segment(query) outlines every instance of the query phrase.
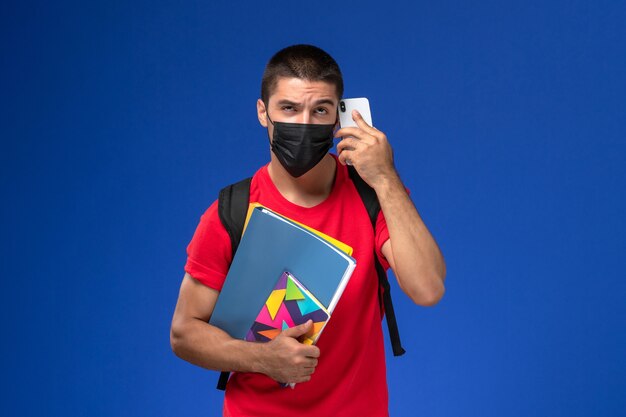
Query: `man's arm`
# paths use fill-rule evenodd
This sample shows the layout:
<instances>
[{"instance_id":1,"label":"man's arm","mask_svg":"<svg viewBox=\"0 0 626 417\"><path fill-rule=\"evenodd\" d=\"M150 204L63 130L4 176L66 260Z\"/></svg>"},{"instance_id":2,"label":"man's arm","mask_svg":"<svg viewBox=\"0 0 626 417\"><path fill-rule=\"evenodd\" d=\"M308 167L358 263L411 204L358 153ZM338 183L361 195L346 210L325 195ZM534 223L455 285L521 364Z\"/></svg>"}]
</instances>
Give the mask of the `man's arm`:
<instances>
[{"instance_id":1,"label":"man's arm","mask_svg":"<svg viewBox=\"0 0 626 417\"><path fill-rule=\"evenodd\" d=\"M394 167L392 151L385 134L366 124L359 113L354 110L353 117L359 128L344 128L337 131L337 136L346 138L337 144L340 162L344 164L348 161L354 166L359 174L376 192L387 223L390 239L382 246L382 253L388 260L402 290L416 303L422 305L435 305L445 293L444 281L446 272L445 262L437 244L419 215Z\"/></svg>"},{"instance_id":2,"label":"man's arm","mask_svg":"<svg viewBox=\"0 0 626 417\"><path fill-rule=\"evenodd\" d=\"M204 368L215 370L263 373L277 381L293 383L308 381L317 364L320 348L301 344L296 339L307 332L312 325L310 321L304 324L284 331L273 340L267 343L254 343L234 339L220 329L207 323L218 299L219 292L201 283L186 273L181 286L178 300L172 321L170 336L171 346L176 355L189 362Z\"/></svg>"},{"instance_id":3,"label":"man's arm","mask_svg":"<svg viewBox=\"0 0 626 417\"><path fill-rule=\"evenodd\" d=\"M444 259L435 241L426 227L402 185L394 187L377 192L379 196L384 193L390 194L379 198L386 219L390 237L383 245L382 252L389 263L402 289L415 303L426 306L433 306L442 298L445 291L444 283L446 270ZM400 190L404 193L406 197L401 197ZM400 194L398 196L392 195L396 193Z\"/></svg>"}]
</instances>

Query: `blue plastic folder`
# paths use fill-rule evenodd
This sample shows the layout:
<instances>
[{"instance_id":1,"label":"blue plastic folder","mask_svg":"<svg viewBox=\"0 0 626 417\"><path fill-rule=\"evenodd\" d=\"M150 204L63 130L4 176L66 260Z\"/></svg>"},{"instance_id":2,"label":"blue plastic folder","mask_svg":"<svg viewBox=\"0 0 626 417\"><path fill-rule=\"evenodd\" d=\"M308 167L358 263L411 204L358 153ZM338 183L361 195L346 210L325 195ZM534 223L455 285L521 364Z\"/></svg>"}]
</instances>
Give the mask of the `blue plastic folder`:
<instances>
[{"instance_id":1,"label":"blue plastic folder","mask_svg":"<svg viewBox=\"0 0 626 417\"><path fill-rule=\"evenodd\" d=\"M289 271L332 313L356 265L356 260L324 239L284 217L262 207L257 207L253 210L209 322L227 332L233 338L245 339L247 333L283 271Z\"/></svg>"}]
</instances>

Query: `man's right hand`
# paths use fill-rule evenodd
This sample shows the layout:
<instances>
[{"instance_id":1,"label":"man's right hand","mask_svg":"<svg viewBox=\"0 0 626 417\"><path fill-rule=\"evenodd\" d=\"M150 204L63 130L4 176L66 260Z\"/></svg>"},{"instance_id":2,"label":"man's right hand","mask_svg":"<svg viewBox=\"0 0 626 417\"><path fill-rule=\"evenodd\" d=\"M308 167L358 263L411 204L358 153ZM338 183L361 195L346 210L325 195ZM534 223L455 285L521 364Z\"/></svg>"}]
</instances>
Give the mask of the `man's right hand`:
<instances>
[{"instance_id":1,"label":"man's right hand","mask_svg":"<svg viewBox=\"0 0 626 417\"><path fill-rule=\"evenodd\" d=\"M319 347L301 344L297 339L308 332L313 325L312 319L305 323L282 331L276 338L269 342L262 344L264 353L261 365L262 369L262 373L279 382L286 383L297 383L309 381L317 365L320 352Z\"/></svg>"}]
</instances>

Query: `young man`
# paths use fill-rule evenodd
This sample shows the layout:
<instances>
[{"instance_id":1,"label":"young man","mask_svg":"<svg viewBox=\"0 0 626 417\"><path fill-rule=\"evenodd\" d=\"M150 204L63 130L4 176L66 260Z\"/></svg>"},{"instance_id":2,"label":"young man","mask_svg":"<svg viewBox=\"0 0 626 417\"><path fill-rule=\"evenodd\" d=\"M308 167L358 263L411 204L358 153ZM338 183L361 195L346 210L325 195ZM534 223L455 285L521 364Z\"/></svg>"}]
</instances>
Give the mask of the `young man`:
<instances>
[{"instance_id":1,"label":"young man","mask_svg":"<svg viewBox=\"0 0 626 417\"><path fill-rule=\"evenodd\" d=\"M284 331L269 343L252 343L231 338L228 334L208 323L232 259L230 240L217 214L217 204L213 203L204 214L188 248L188 258L171 329L171 347L179 357L206 369L234 371L225 393L224 415L241 416L271 415L352 416L388 416L388 405L383 338L374 256L378 256L383 266L392 268L401 288L415 303L426 306L436 304L444 293L445 264L437 245L415 209L394 167L391 148L384 133L366 124L357 111L352 116L359 127L339 129L334 136L343 138L337 145L338 157L328 153L333 143L333 131L337 122L337 105L343 93L343 81L338 65L327 53L310 45L296 45L281 50L268 62L262 81L262 98L257 101L257 113L260 124L267 129L271 146L270 162L255 173L250 188L250 202L258 202L290 218L308 225L353 247L357 266L317 346L299 344L297 337L307 332L311 322ZM363 179L376 191L382 210L374 231L360 197L348 175L346 163L352 164ZM298 383L294 390L281 388L275 381Z\"/></svg>"}]
</instances>

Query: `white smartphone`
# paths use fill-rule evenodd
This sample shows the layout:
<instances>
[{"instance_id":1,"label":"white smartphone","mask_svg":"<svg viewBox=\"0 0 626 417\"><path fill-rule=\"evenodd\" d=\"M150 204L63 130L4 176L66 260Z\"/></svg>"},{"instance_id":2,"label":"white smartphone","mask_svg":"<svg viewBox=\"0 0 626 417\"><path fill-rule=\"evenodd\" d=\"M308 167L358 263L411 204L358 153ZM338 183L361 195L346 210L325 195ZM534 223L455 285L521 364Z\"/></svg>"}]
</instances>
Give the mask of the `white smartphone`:
<instances>
[{"instance_id":1,"label":"white smartphone","mask_svg":"<svg viewBox=\"0 0 626 417\"><path fill-rule=\"evenodd\" d=\"M369 102L367 98L361 97L363 98L349 98L340 100L338 108L340 126L341 128L348 127L358 127L352 118L352 111L357 110L362 116L368 125L373 126Z\"/></svg>"}]
</instances>

